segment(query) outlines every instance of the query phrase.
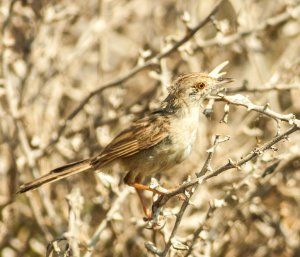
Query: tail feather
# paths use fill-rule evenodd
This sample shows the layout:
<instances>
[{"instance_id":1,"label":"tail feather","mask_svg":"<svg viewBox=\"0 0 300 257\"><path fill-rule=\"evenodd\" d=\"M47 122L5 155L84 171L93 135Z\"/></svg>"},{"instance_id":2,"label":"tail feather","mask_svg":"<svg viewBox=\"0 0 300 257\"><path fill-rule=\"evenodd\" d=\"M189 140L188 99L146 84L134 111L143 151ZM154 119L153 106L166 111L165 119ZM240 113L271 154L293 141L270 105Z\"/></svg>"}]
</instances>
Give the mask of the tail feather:
<instances>
[{"instance_id":1,"label":"tail feather","mask_svg":"<svg viewBox=\"0 0 300 257\"><path fill-rule=\"evenodd\" d=\"M76 162L75 162L62 166L50 171L50 172L32 181L21 185L17 193L23 193L37 188L41 186L42 185L54 182L62 179L75 174L86 171L91 169L92 167L90 160L91 159L88 159Z\"/></svg>"}]
</instances>

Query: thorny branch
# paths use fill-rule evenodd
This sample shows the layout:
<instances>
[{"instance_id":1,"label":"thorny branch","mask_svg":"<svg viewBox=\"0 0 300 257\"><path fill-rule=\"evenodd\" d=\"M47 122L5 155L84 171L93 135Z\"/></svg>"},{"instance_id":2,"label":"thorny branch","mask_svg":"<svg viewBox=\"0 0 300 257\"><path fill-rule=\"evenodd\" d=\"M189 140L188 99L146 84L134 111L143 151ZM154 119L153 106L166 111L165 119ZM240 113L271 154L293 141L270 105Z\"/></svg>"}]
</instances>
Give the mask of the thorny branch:
<instances>
[{"instance_id":1,"label":"thorny branch","mask_svg":"<svg viewBox=\"0 0 300 257\"><path fill-rule=\"evenodd\" d=\"M294 124L299 127L300 125L300 120L296 119L295 115L293 114L281 114L276 112L269 109L269 104L264 105L266 106L261 106L254 104L246 97L242 95L234 95L230 96L220 95L219 97L215 98L215 100L222 101L226 102L230 104L246 107L248 111L254 110L255 111L263 114L278 121L282 121L287 122L291 125Z\"/></svg>"},{"instance_id":2,"label":"thorny branch","mask_svg":"<svg viewBox=\"0 0 300 257\"><path fill-rule=\"evenodd\" d=\"M185 201L183 202L179 211L176 215L176 218L175 223L170 236L167 242L163 251L159 251L156 247L151 244L147 243L145 245L148 250L162 257L166 256L169 250L172 245L172 242L183 217L184 214L191 198L194 194L199 184L197 183L193 185L192 184L192 188L185 192L183 192L185 196ZM209 151L208 150L208 155L204 164L201 170L197 175L197 178L201 178L200 177L205 175L209 168L215 151L218 144L224 142L225 140L221 140L219 135L216 135L214 140L213 145ZM160 211L160 206L162 206L161 202L165 197L165 196L170 194L165 194L167 195L162 195L153 205L152 209L154 214L154 218L158 216L157 212Z\"/></svg>"},{"instance_id":3,"label":"thorny branch","mask_svg":"<svg viewBox=\"0 0 300 257\"><path fill-rule=\"evenodd\" d=\"M251 21L246 21L247 24L238 24L238 32L233 32L233 34L223 34L221 29L218 29L217 35L210 39L195 38L196 45L190 44L185 50L190 50L189 47L194 48L185 56L188 51L181 51L180 47L192 39L201 27L208 23L218 8L223 13L223 6L226 13L229 8L224 5L230 2L232 4L236 4L235 1L218 1L214 9L195 27L191 29L186 24L186 34L178 41L161 50L156 56L144 58L143 61L139 60L135 66L125 74L101 85L87 95L67 118L67 119L59 124L57 131L51 140L46 137L48 144L45 148L39 148L39 144L34 144L35 138L42 135L36 132L39 130L35 128L35 122L45 122L47 124L46 119L49 119L48 112L43 113L45 119L36 118L41 112L44 112L43 108L48 109L49 105L52 106L50 120L55 111L60 111L56 101L62 102L58 95L41 97L42 101L51 100L45 104L38 103L39 95L49 91L40 89L53 79L60 77L56 75L63 75L66 79L78 79L71 76L71 70L76 72L78 70L69 64L79 56L76 47L74 48L74 43L84 41L84 33L81 33L81 26L73 26L73 21L82 15L82 13L72 10L73 6L76 9L79 5L74 0L72 4L63 4L53 5L50 3L46 6L41 4L41 13L38 6L31 6L35 1L4 1L2 17L6 17L3 23L2 32L6 38L0 44L1 51L2 73L0 74L0 114L2 119L0 131L4 130L3 135L8 138L3 144L11 144L8 137L10 130L14 130L13 138L17 147L12 150L13 152L16 172L21 166L27 163L31 172L35 176L39 173L37 168L49 165L49 161L44 155L59 141L71 121L75 123L74 119L94 96L103 93L108 88L113 88L132 78L140 72L162 64L158 61L168 61L171 64L173 60L171 57L172 53L179 52L182 53L179 71L182 69L191 70L191 68L211 67L215 62L221 62L224 58L230 60L233 70L238 67L240 76L243 78L255 73L248 72L249 64L247 60L244 60L240 51L243 46L239 46L240 40L253 35L271 54L275 50L278 54L283 50L279 46L288 41L294 41L294 47L289 44L286 48L291 48L293 54L292 60L281 54L275 63L277 57L273 57L270 62L266 55L263 55L260 49L258 54L264 61L257 64L265 67L263 63L272 63L272 67L276 67L280 59L295 67L289 67L288 70L284 70L283 75L291 79L291 83L278 83L279 82L260 85L259 88L251 88L245 84L242 87L227 90L227 94L249 92L249 93L267 93L275 90L278 94L285 93L281 91L298 89L298 73L293 61L293 57L298 54L296 46L299 45L299 27L298 26L300 7L296 1L290 1L280 6L280 8L275 11L278 14L274 15L274 9L266 14L269 18L257 23L254 17L251 25ZM263 175L255 180L259 185L265 182L264 175L268 179L271 172L272 175L281 175L287 180L288 187L284 189L289 191L282 194L285 198L291 198L292 201L298 201L298 191L290 191L292 188L297 189L297 184L289 184L297 182L297 178L294 174L289 174L294 179L288 180L288 169L291 165L293 172L299 171L299 148L295 148L298 151L294 157L292 147L295 147L294 141L285 149L278 149L293 156L291 160L286 160L284 154L281 156L270 151L263 158L257 158L268 149L273 149L273 145L299 130L299 120L295 117L299 112L295 103L292 103L293 107L288 111L296 114L281 114L270 110L269 104L259 105L253 103L248 98L240 95L219 95L210 100L212 110L214 103L219 101L226 103L226 118L230 113L229 107L234 105L247 108L248 111L254 111L267 116L278 122L288 123L292 127L281 134L278 129L275 138L254 149L243 157L243 159L236 159L240 161L235 162L230 160L228 163L214 170L210 166L213 153L215 152L215 146L208 151L208 155L201 171L197 173L195 178L189 180L175 190L160 198L154 203L153 208L156 210L156 216L160 215L160 212L170 198L179 194L184 194L187 200L181 206L180 211L177 214L175 223L168 228L168 222L162 232L168 235L165 247L155 245L159 240L152 240L153 243L147 243L146 246L149 251L160 256L168 255L172 247L177 250L176 241L176 235L181 227L183 233L187 231L195 231L185 239L180 239L184 247L178 250L185 250L185 257L192 253L195 255L199 249L196 242L201 231L205 230L206 222L213 222L221 225L222 221L218 220L219 212L214 212L216 206L211 204L205 216L196 229L188 227L188 224L192 220L192 215L188 217L185 215L188 206L191 203L189 200L196 190L192 190L214 176L216 176L230 169L238 169L247 162L257 168L258 165ZM30 194L28 198L30 208L27 207L27 202L24 204L23 199L10 203L4 207L1 205L1 226L4 232L0 237L1 254L10 254L11 251L13 255L22 256L29 253L42 254L45 249L45 242L62 233L63 227L60 221L64 219L64 214L69 223L69 236L78 233L74 217L80 215L69 209L69 217L64 208L65 200L63 192L58 185L57 190L51 192L52 201L50 203L48 194L44 195L44 190L39 191L42 194L38 195L42 201L35 201L40 199ZM117 219L113 216L123 209L119 209L123 201L128 197L127 189L121 192L113 202L111 193L109 196L100 194L103 197L97 204L93 204L93 210L89 210L85 213L85 208L81 214L84 222L81 224L85 229L83 231L89 231L91 234L90 238L81 240L87 243L83 244L89 248L85 256L112 254L110 248L116 245L121 252L129 246L136 244L140 250L137 255L124 253L124 256L141 256L140 252L144 252L143 241L150 240L144 232L145 223L137 223L130 210L121 214L125 217L118 225ZM294 221L299 217L289 213L287 201L275 200L282 208L279 216L282 218L285 214L289 218L287 223L291 225L292 229L285 227L285 223L280 220L272 219L274 227L279 226L285 232L279 240L285 241L283 244L278 244L277 249L274 243L276 241L276 234L264 238L269 241L272 238L272 247L266 246L268 254L259 253L259 256L272 255L272 249L278 250L279 248L286 250L287 247L296 256L299 251L298 241L295 242L289 233L295 232L297 241L298 240L298 230L293 225L298 223ZM134 3L128 7L126 4L127 12L125 12L123 6L121 6L124 14L118 16L116 21L112 19L105 24L105 8L113 10L116 14L119 11L106 4L104 1L99 9L99 16L94 20L101 23L104 20L103 24L107 25L106 30L118 28L113 33L118 33L126 27L127 30L126 16L131 16L130 19L134 20L135 13L128 10L144 1L129 1ZM250 198L254 198L262 190L253 183L249 185L252 187L247 190L247 197L240 201L238 208L232 208L233 212L239 212L241 205L255 205ZM69 58L67 63L62 62L62 68L56 67L56 60L61 61L65 55L65 50L58 51L51 45L53 41L59 45L67 42L70 51L75 52L73 58ZM116 115L109 116L96 124L99 125L106 124L132 112L130 106L118 111ZM230 17L226 17L225 20L232 18L238 23L239 21L245 22L242 12L251 12L246 6L239 5L239 11ZM250 173L240 181L237 187L235 182L230 186L230 190L240 190L243 184L249 183L249 178L253 179L255 177ZM241 245L242 242L231 243L237 256L244 256L244 250L247 245ZM41 31L30 31L27 26L28 24L35 24L39 16ZM264 159L269 153L272 153L271 164L266 169ZM34 44L28 46L22 35L32 35L31 39ZM95 24L93 21L94 16L85 18L89 22L81 24L91 27ZM42 53L51 55L51 68L45 59L40 55ZM243 63L247 71L246 76L235 61L238 55L239 64ZM46 72L39 70L39 62L35 58L37 55L42 64L45 63ZM229 46L226 54L220 54L220 57L215 57L224 46ZM82 67L84 62L94 62L94 51L92 51L93 57L85 59L78 66ZM129 227L125 233L118 231L118 227L121 224ZM251 6L257 9L253 12L259 14L259 10L262 7L254 2ZM112 52L106 51L110 58L119 57L124 62L124 59ZM17 72L21 66L27 70L24 77ZM1 171L4 170L2 164L4 163L2 157L4 156L0 147ZM54 14L52 21L47 20L45 13L48 12L52 15ZM102 199L108 200L106 207L102 209L99 207L103 202ZM105 45L100 42L99 52L105 52ZM45 34L58 29L59 31L52 37ZM2 184L6 183L5 172L1 172ZM39 227L37 230L36 226L26 226L26 224L32 224L32 221L37 222ZM15 54L11 59L5 56L8 51ZM112 70L112 74L118 73L120 66L117 62L116 71ZM38 82L39 86L33 85L31 75ZM219 256L224 251L219 245L217 251ZM285 183L280 183L282 178L280 177L277 182L280 187L283 187ZM39 37L45 37L50 44L44 43ZM98 55L98 63L107 61ZM78 90L80 96L75 99L81 99L84 90ZM76 134L81 134L83 130L79 125ZM106 72L106 69L99 65L99 72ZM63 81L57 83L65 85L65 89L70 84ZM250 241L251 246L259 246L259 243ZM141 100L152 100L150 94ZM216 33L208 28L208 36ZM230 235L226 234L226 239L223 240L223 244L226 240L231 240ZM81 72L84 78L92 73ZM269 41L276 44L276 48L270 47L271 45ZM68 23L67 13L73 20ZM293 94L296 99L298 91L294 90ZM263 244L264 237L257 238ZM77 31L76 33L71 32L68 27ZM1 203L3 198L6 198L4 189L4 196L1 195ZM123 27L119 25L120 21L126 25ZM94 44L87 44L85 50ZM236 181L232 172L231 180ZM273 191L274 184L268 186ZM214 183L206 185L213 188ZM203 240L204 244L209 244L209 241ZM248 49L242 49L249 55ZM296 70L296 74L292 74L292 69ZM60 9L66 16L61 16ZM123 33L130 38L130 33ZM143 110L138 109L137 113L143 112ZM226 217L226 209L222 217ZM160 6L162 11L166 6ZM179 13L174 11L174 17ZM197 56L192 51L198 51ZM69 156L59 153L59 156ZM196 215L202 212L198 209ZM92 224L98 224L95 229ZM242 137L246 142L247 136ZM65 68L70 72L70 74L67 74ZM237 112L237 116L244 113ZM27 99L36 99L33 102ZM10 120L8 123L6 117L9 117ZM5 219L5 213L8 213L7 218ZM217 47L209 49L212 45ZM26 21L26 26L21 25ZM67 238L72 243L72 238ZM18 242L23 242L23 247ZM31 58L23 58L25 55ZM280 169L281 165L287 165ZM45 212L48 214L44 216L42 214ZM31 107L37 108L38 112ZM41 31L46 31L46 33L40 33ZM210 51L217 48L217 51ZM168 71L168 64L165 68ZM222 9L218 7L222 4ZM218 21L214 22L218 26ZM55 120L55 125L59 122ZM54 155L53 160L57 160ZM94 191L94 187L89 192ZM60 117L60 114L54 117ZM185 215L185 221L182 216ZM73 241L76 247L76 241ZM118 47L123 44L119 43ZM223 185L228 186L225 182ZM134 243L130 240L133 238ZM64 39L60 42L60 38ZM57 209L58 213L54 213ZM216 230L212 227L212 231ZM138 236L135 237L131 233ZM15 34L12 31L19 33ZM292 31L292 34L287 33ZM294 209L293 212L298 212ZM21 35L19 39L16 38ZM39 239L44 237L41 241ZM147 46L147 42L144 45Z\"/></svg>"},{"instance_id":4,"label":"thorny branch","mask_svg":"<svg viewBox=\"0 0 300 257\"><path fill-rule=\"evenodd\" d=\"M300 120L296 119L294 114L290 114L284 115L271 110L268 106L259 106L254 104L247 98L241 95L227 96L222 95L222 96L215 99L225 101L231 104L239 105L245 107L250 111L255 111L263 114L277 120L286 122L291 125L295 125L293 127L282 134L277 136L263 146L254 150L250 154L246 156L239 162L235 163L230 160L227 164L214 171L206 176L200 181L204 181L223 172L223 171L234 168L237 168L258 155L289 135L300 129ZM159 206L163 205L173 196L184 192L185 189L199 182L198 178L193 181L187 182L180 187L173 191L167 194L159 199L160 203ZM202 173L203 169L199 172Z\"/></svg>"},{"instance_id":5,"label":"thorny branch","mask_svg":"<svg viewBox=\"0 0 300 257\"><path fill-rule=\"evenodd\" d=\"M264 93L272 91L278 91L276 92L291 90L295 89L299 89L299 87L300 86L291 84L293 85L283 83L274 85L275 86L269 86L257 88L249 88L248 83L247 81L244 81L240 87L232 88L227 89L227 93L231 94L236 93L246 92L249 93Z\"/></svg>"},{"instance_id":6,"label":"thorny branch","mask_svg":"<svg viewBox=\"0 0 300 257\"><path fill-rule=\"evenodd\" d=\"M219 0L218 2L208 15L193 28L188 28L186 35L181 39L177 41L174 45L160 52L160 53L146 61L143 64L139 64L125 74L114 80L108 83L102 85L89 93L81 102L68 116L62 123L59 127L53 138L45 148L42 152L47 151L51 146L57 142L69 123L82 109L93 97L101 93L105 90L119 85L132 77L142 71L150 67L157 65L160 60L170 55L174 52L181 46L188 41L205 25L210 21L210 17L214 15L218 10L220 6L225 0Z\"/></svg>"},{"instance_id":7,"label":"thorny branch","mask_svg":"<svg viewBox=\"0 0 300 257\"><path fill-rule=\"evenodd\" d=\"M215 205L212 202L209 207L205 217L201 225L194 231L192 240L188 248L188 250L186 254L185 253L185 257L187 257L192 253L194 244L195 244L200 234L203 229L203 224L205 224L210 217L212 217L213 214L216 209Z\"/></svg>"},{"instance_id":8,"label":"thorny branch","mask_svg":"<svg viewBox=\"0 0 300 257\"><path fill-rule=\"evenodd\" d=\"M202 178L200 176L205 174L208 169L215 147L218 142L218 137L217 137L204 165L201 170L194 179L185 183L176 189L168 193L161 196L153 205L153 213L160 211L162 206L166 204L168 200L174 196L182 193L186 195L186 201L182 205L179 212L177 214L175 224L172 230L171 235L163 251L158 250L153 244L146 243L147 249L158 256L166 256L171 246L172 239L175 235L186 209L189 204L189 200L195 191L198 185L203 183L213 177L217 176L226 171L235 168L239 169L244 164L258 156L280 141L286 139L291 134L299 130L300 130L300 120L296 119L293 114L285 115L277 113L269 109L268 106L260 106L253 104L250 100L243 96L239 95L235 95L233 96L221 96L220 99L229 103L246 107L249 110L253 110L257 112L262 113L274 119L286 122L293 126L285 132L276 136L271 140L260 147L253 149L250 153L243 157L238 161L235 162L231 160L226 164L218 168ZM187 191L191 186L192 187L187 193ZM156 213L155 217L157 217Z\"/></svg>"},{"instance_id":9,"label":"thorny branch","mask_svg":"<svg viewBox=\"0 0 300 257\"><path fill-rule=\"evenodd\" d=\"M299 130L300 130L300 127L294 126L282 134L277 136L270 141L265 144L261 147L255 149L250 153L239 160L241 161L234 162L230 160L228 163L213 171L209 174L200 179L196 178L190 181L185 183L170 193L166 194L154 203L154 209L159 208L155 206L161 206L165 204L172 197L179 194L184 193L188 188L197 186L205 182L211 178L219 175L225 171L235 168L238 168L247 162L262 154L265 151L269 149L274 145L280 141L285 139L291 134ZM171 235L163 251L159 251L153 244L145 244L146 248L153 253L161 257L167 254L171 246L171 240L175 235L186 209L189 205L189 201L185 201L182 205L179 212L176 215L176 219L175 224L172 230Z\"/></svg>"},{"instance_id":10,"label":"thorny branch","mask_svg":"<svg viewBox=\"0 0 300 257\"><path fill-rule=\"evenodd\" d=\"M34 177L38 177L38 172L36 160L34 157L26 132L25 126L20 116L20 113L18 108L19 100L20 100L17 96L17 90L18 80L12 71L10 67L10 63L3 61L2 66L2 71L6 78L6 84L5 82L6 90L6 97L9 104L9 111L15 125L19 142L24 155L26 158L29 167ZM34 214L37 221L46 238L50 239L50 234L48 230L42 221L42 215L40 211L36 211ZM49 216L54 218L55 214L52 205L48 198L44 194L42 191L42 200ZM29 200L32 209L34 209L37 199L30 197ZM4 51L3 56L9 55L9 51ZM59 223L59 219L55 220ZM5 60L7 58L2 58Z\"/></svg>"},{"instance_id":11,"label":"thorny branch","mask_svg":"<svg viewBox=\"0 0 300 257\"><path fill-rule=\"evenodd\" d=\"M170 55L174 52L181 46L192 38L205 24L209 22L211 18L218 10L220 6L225 0L220 0L206 17L197 25L193 28L187 28L187 34L181 39L177 41L174 45L169 48L160 52L160 53L146 61L142 64L139 64L125 74L116 79L112 81L102 85L89 93L73 111L60 123L59 127L46 147L40 151L39 155L44 155L53 145L57 143L60 137L64 132L69 123L83 108L93 97L100 94L105 90L119 85L131 78L140 72L150 67L157 65L160 60ZM250 35L261 30L265 29L269 26L275 26L281 23L297 16L300 11L300 7L298 7L293 10L288 9L287 11L274 17L268 19L259 25L254 29L247 31L239 32L235 34L228 36L222 37L218 36L213 39L197 43L199 48L209 47L215 45L227 45L232 43L242 38ZM263 91L275 90L274 88L266 90L264 89ZM248 90L249 91L253 92L259 90Z\"/></svg>"},{"instance_id":12,"label":"thorny branch","mask_svg":"<svg viewBox=\"0 0 300 257\"><path fill-rule=\"evenodd\" d=\"M93 249L98 241L100 240L101 233L103 232L107 225L109 221L111 221L116 212L120 211L121 205L122 203L127 197L130 192L130 188L127 188L121 192L120 193L118 197L113 203L110 209L105 218L99 225L93 235L87 243L87 248L88 246L89 250L84 256L84 257L88 257L92 256L93 250Z\"/></svg>"},{"instance_id":13,"label":"thorny branch","mask_svg":"<svg viewBox=\"0 0 300 257\"><path fill-rule=\"evenodd\" d=\"M198 45L196 49L193 50L198 50L203 48L212 46L217 45L229 45L237 41L254 33L264 30L269 27L273 27L283 23L287 21L292 18L292 19L296 19L299 17L300 11L300 7L299 5L293 8L289 8L284 12L277 15L269 18L264 21L256 26L255 27L255 28L239 32L231 35L225 36L224 36L220 34L216 37L209 40L204 40L202 41L198 40Z\"/></svg>"}]
</instances>

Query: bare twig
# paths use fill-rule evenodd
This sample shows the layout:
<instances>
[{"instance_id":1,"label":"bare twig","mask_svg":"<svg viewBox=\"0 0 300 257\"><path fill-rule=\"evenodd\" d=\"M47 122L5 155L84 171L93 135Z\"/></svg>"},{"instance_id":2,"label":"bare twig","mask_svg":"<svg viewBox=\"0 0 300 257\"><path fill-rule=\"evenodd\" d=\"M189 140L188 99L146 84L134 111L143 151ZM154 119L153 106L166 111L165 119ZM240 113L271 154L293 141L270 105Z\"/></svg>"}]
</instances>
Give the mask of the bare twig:
<instances>
[{"instance_id":1,"label":"bare twig","mask_svg":"<svg viewBox=\"0 0 300 257\"><path fill-rule=\"evenodd\" d=\"M87 243L87 247L89 248L88 252L84 255L84 257L88 257L92 256L93 250L96 244L99 240L102 233L105 229L106 228L108 223L113 219L113 215L120 210L121 206L121 205L123 202L127 197L130 192L131 189L127 187L121 192L120 193L117 199L113 202L111 207L107 214L106 215L104 220L100 223L95 232L91 238Z\"/></svg>"},{"instance_id":2,"label":"bare twig","mask_svg":"<svg viewBox=\"0 0 300 257\"><path fill-rule=\"evenodd\" d=\"M4 60L3 64L2 69L6 79L6 84L5 82L6 90L6 94L7 100L9 107L10 114L14 122L17 132L18 138L20 145L28 164L29 168L32 173L34 177L38 177L38 173L37 169L36 160L32 152L26 132L25 127L20 117L18 108L19 102L18 94L17 93L18 79L9 68L9 63ZM51 239L50 234L47 228L42 221L42 216L39 209L38 211L35 207L36 203L36 199L32 197L29 197L29 201L34 215L41 229L45 233L46 238ZM55 215L54 209L52 205L43 192L41 198L47 212L50 217L54 217ZM6 51L4 51L3 55L10 54ZM59 222L60 219L52 219Z\"/></svg>"},{"instance_id":3,"label":"bare twig","mask_svg":"<svg viewBox=\"0 0 300 257\"><path fill-rule=\"evenodd\" d=\"M79 243L80 227L82 222L80 218L81 211L83 207L84 200L80 192L80 189L76 188L74 188L70 194L67 197L68 202L69 206L69 230L64 235L67 239L70 245L72 250L72 254L75 256L80 256Z\"/></svg>"},{"instance_id":4,"label":"bare twig","mask_svg":"<svg viewBox=\"0 0 300 257\"><path fill-rule=\"evenodd\" d=\"M216 45L229 45L243 38L260 31L267 29L267 28L276 26L287 21L291 19L297 19L298 16L299 18L300 10L300 5L297 5L299 6L293 8L293 9L289 8L284 12L273 17L271 17L259 24L254 28L252 29L241 31L237 33L230 35L226 36L222 36L222 34L218 34L218 36L214 38L207 40L200 41L199 38L197 43L198 44L197 48L194 50L197 50L208 47Z\"/></svg>"},{"instance_id":5,"label":"bare twig","mask_svg":"<svg viewBox=\"0 0 300 257\"><path fill-rule=\"evenodd\" d=\"M215 205L214 204L210 204L210 205L207 212L205 217L200 226L195 230L193 234L193 238L189 246L189 248L186 254L185 253L185 257L187 257L192 253L194 244L195 244L199 236L199 235L203 229L204 224L207 222L212 215L216 209Z\"/></svg>"},{"instance_id":6,"label":"bare twig","mask_svg":"<svg viewBox=\"0 0 300 257\"><path fill-rule=\"evenodd\" d=\"M284 139L289 135L296 131L300 130L300 124L293 114L288 115L284 115L280 114L268 109L268 106L258 106L253 104L246 98L242 96L236 97L238 96L232 97L222 96L221 100L222 99L226 98L228 103L231 99L230 103L238 104L246 107L250 110L254 110L260 112L273 118L287 122L290 124L294 124L295 125L284 133L275 137L261 147L255 149L250 153L237 162L230 161L226 164L204 177L200 180L198 177L191 181L185 183L181 186L173 191L166 194L162 196L154 203L153 208L154 212L162 206L172 197L181 193L184 193L189 187L193 187L189 192L189 196L186 196L189 200L193 193L196 189L199 183L202 183L213 177L218 175L225 171L233 168L237 168L264 152L266 150L271 148L275 144ZM184 213L188 205L188 201L185 201L182 205L178 214L177 213L175 224L172 231L169 239L166 245L164 250L158 256L165 256L169 250L171 246L171 240L175 235ZM217 143L218 137L216 137L213 148L208 157L199 175L204 175L208 168L212 157L211 155L214 151ZM239 99L240 101L236 100Z\"/></svg>"},{"instance_id":7,"label":"bare twig","mask_svg":"<svg viewBox=\"0 0 300 257\"><path fill-rule=\"evenodd\" d=\"M300 169L299 122L299 59L299 1L254 1L224 0L186 2L171 5L169 1L94 1L86 5L79 1L52 1L4 0L1 4L2 39L0 43L0 196L1 216L0 255L19 256L36 255L43 256L49 241L47 256L95 256L146 256L176 256L260 256L285 254L289 257L299 255L299 208L294 204L300 201L298 173ZM159 183L159 176L165 177L165 170L151 180L150 186L159 194L154 194L153 219L146 225L136 198L126 196L121 180L124 171L119 171L117 166L102 170L101 181L94 181L92 172L55 185L55 190L41 189L23 196L13 194L17 184L40 175L40 171L69 160L77 160L97 150L108 143L114 134L130 121L155 108L166 92L171 74L207 70L225 59L231 62L230 71L238 82L249 77L249 84L242 82L226 89L226 95L218 94L209 98L205 111L210 121L201 123L198 149L168 177L176 190L164 189ZM206 135L220 133L219 142L228 134L232 139L224 145L210 146L204 158L199 153L205 151ZM76 196L67 202L65 196L70 186L74 189L82 188L85 199L84 209L80 212ZM181 178L196 166L201 158L200 168L181 185ZM199 30L195 27L205 16L211 19ZM183 26L176 26L173 22L180 22L179 13L183 13ZM214 3L220 5L217 12L210 16ZM145 83L148 71L155 84ZM128 92L119 87L125 84L131 88ZM97 105L91 104L97 97L101 101ZM152 224L157 224L151 231L147 229ZM233 158L228 163L224 155ZM212 159L221 166L214 166ZM265 82L257 85L257 79ZM167 194L161 198L159 192ZM218 157L212 156L218 150Z\"/></svg>"},{"instance_id":8,"label":"bare twig","mask_svg":"<svg viewBox=\"0 0 300 257\"><path fill-rule=\"evenodd\" d=\"M272 91L278 91L276 92L291 90L295 89L299 89L299 86L297 85L284 84L280 84L272 86L261 87L257 88L251 88L247 86L247 83L242 83L244 84L240 87L234 88L228 88L227 91L228 94L233 94L242 92L251 93L264 93Z\"/></svg>"},{"instance_id":9,"label":"bare twig","mask_svg":"<svg viewBox=\"0 0 300 257\"><path fill-rule=\"evenodd\" d=\"M164 250L160 251L158 250L154 252L152 252L162 257L166 256L169 251L169 250L172 245L172 241L175 235L180 224L186 209L189 205L189 201L193 195L197 188L199 184L194 184L191 189L187 192L185 193L186 199L182 204L180 209L178 213L176 215L176 220L174 225L170 236L167 243L166 244ZM200 172L196 174L198 178L204 175L207 171L209 169L212 158L217 146L220 143L225 141L223 140L219 140L221 136L217 135L216 136L214 140L213 145L209 151L208 150L208 155L204 164ZM153 211L154 213L161 208L158 207L162 206L161 201L162 200L164 199L165 195L162 195L153 205ZM147 248L150 252L151 250L152 249L157 249L153 247L151 248Z\"/></svg>"},{"instance_id":10,"label":"bare twig","mask_svg":"<svg viewBox=\"0 0 300 257\"><path fill-rule=\"evenodd\" d=\"M146 61L141 65L139 64L125 74L114 80L108 83L102 85L89 93L81 102L68 116L60 125L49 144L44 148L42 152L47 151L53 144L57 143L60 137L63 133L69 123L82 109L93 97L101 93L105 90L119 85L132 77L142 71L152 66L156 66L160 60L170 55L178 49L182 45L188 41L206 24L210 21L210 17L216 13L224 0L219 0L215 7L210 11L208 15L193 28L189 29L186 35L172 46L160 52L160 53Z\"/></svg>"},{"instance_id":11,"label":"bare twig","mask_svg":"<svg viewBox=\"0 0 300 257\"><path fill-rule=\"evenodd\" d=\"M254 104L246 97L242 95L238 94L238 95L229 96L221 95L217 98L215 98L215 100L220 101L224 101L231 104L246 107L248 111L252 110L261 113L274 119L282 121L287 122L291 125L294 124L299 127L300 125L300 120L296 119L294 114L281 114L269 109L269 105L261 106Z\"/></svg>"},{"instance_id":12,"label":"bare twig","mask_svg":"<svg viewBox=\"0 0 300 257\"><path fill-rule=\"evenodd\" d=\"M209 171L211 170L210 164L212 160L213 155L219 143L229 140L229 137L225 137L227 138L221 140L220 137L220 135L216 135L214 141L213 146L208 150L206 151L209 153L207 158L200 172L196 174L199 178L203 176Z\"/></svg>"},{"instance_id":13,"label":"bare twig","mask_svg":"<svg viewBox=\"0 0 300 257\"><path fill-rule=\"evenodd\" d=\"M247 162L253 159L261 154L266 150L271 148L274 145L280 141L286 138L291 134L299 130L300 130L300 127L296 126L293 126L285 132L279 135L278 135L260 147L253 150L247 155L241 158L240 161L235 162L231 160L226 164L213 171L213 172L207 175L202 178L196 178L188 182L184 183L184 184L168 194L163 198L162 198L160 203L159 204L159 205L163 205L172 197L179 194L184 193L185 190L190 187L199 183L203 183L213 177L217 176L225 171L235 168L238 168Z\"/></svg>"},{"instance_id":14,"label":"bare twig","mask_svg":"<svg viewBox=\"0 0 300 257\"><path fill-rule=\"evenodd\" d=\"M255 149L247 155L243 157L240 161L234 162L230 160L228 163L222 166L211 173L207 175L202 178L196 178L190 181L185 183L173 191L169 193L162 196L154 203L153 208L155 210L159 209L159 207L163 205L172 197L179 194L186 192L188 188L192 187L192 189L188 191L188 195L186 195L187 199L182 205L179 212L177 214L175 223L168 241L163 251L159 251L156 247L146 248L151 251L151 249L157 249L151 253L153 253L161 257L166 256L169 250L172 245L172 240L176 233L186 209L189 204L189 200L195 191L198 185L203 183L211 178L219 175L225 171L230 169L237 168L258 156L268 149L269 149L274 145L280 141L286 138L291 134L299 130L300 130L300 127L294 126L288 130L284 133L275 137L271 140L260 147Z\"/></svg>"}]
</instances>

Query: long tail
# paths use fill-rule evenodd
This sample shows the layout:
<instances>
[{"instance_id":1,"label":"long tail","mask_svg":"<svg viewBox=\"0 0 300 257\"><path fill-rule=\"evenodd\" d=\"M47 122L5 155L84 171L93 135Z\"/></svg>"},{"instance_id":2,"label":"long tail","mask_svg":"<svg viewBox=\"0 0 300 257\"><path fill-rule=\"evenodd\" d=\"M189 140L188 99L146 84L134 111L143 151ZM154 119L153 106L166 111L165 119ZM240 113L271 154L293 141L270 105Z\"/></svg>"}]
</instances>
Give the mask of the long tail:
<instances>
[{"instance_id":1,"label":"long tail","mask_svg":"<svg viewBox=\"0 0 300 257\"><path fill-rule=\"evenodd\" d=\"M30 182L21 185L17 193L23 193L37 188L41 186L42 185L54 182L62 179L75 174L86 171L91 169L92 167L90 159L86 159L81 161L75 162L62 166L50 171L50 172Z\"/></svg>"}]
</instances>

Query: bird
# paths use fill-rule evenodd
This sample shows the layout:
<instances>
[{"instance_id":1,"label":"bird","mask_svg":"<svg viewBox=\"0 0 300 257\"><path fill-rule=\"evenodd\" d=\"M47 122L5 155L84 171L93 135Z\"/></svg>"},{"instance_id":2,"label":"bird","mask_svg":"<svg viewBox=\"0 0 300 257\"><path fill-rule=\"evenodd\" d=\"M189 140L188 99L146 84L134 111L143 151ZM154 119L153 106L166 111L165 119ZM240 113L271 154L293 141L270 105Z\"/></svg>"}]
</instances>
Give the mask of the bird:
<instances>
[{"instance_id":1,"label":"bird","mask_svg":"<svg viewBox=\"0 0 300 257\"><path fill-rule=\"evenodd\" d=\"M202 104L206 97L213 93L223 85L234 80L230 78L222 77L217 78L205 73L197 72L192 72L177 76L171 83L167 97L161 103L160 108L135 121L127 128L123 130L96 156L64 165L54 169L42 176L20 186L18 193L23 193L37 188L42 185L54 182L82 172L99 170L105 172L112 165L119 163L124 176L124 183L135 188L142 204L145 215L151 219L151 212L147 207L143 199L142 190L156 191L146 185L142 184L145 178L153 176L158 173L162 174L167 170L182 162L189 156L196 138Z\"/></svg>"}]
</instances>

